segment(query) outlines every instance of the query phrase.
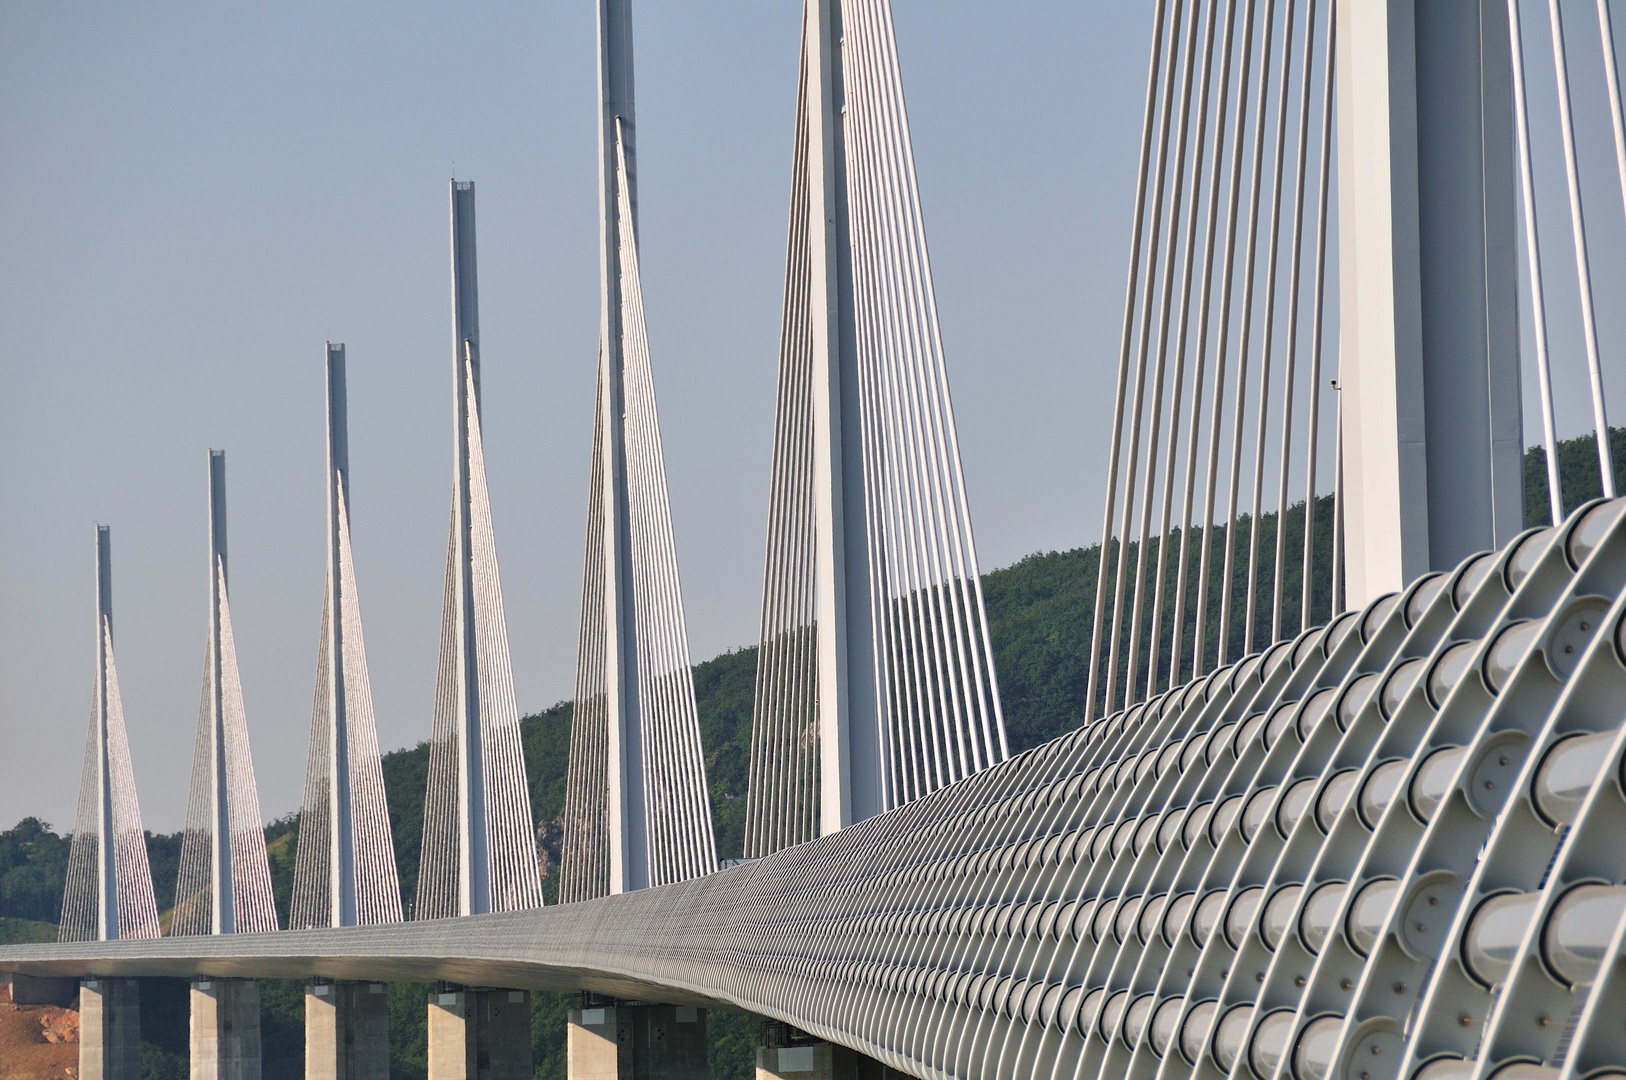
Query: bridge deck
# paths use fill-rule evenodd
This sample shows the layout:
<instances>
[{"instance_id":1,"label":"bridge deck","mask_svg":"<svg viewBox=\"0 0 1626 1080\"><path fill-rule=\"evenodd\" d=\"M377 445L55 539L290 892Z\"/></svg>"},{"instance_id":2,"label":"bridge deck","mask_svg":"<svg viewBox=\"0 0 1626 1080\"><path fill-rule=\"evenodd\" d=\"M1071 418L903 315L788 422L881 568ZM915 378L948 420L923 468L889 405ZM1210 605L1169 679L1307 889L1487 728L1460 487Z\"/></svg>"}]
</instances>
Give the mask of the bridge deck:
<instances>
[{"instance_id":1,"label":"bridge deck","mask_svg":"<svg viewBox=\"0 0 1626 1080\"><path fill-rule=\"evenodd\" d=\"M673 885L533 911L366 928L19 947L0 951L0 968L49 975L186 974L429 980L563 990L583 988L628 998L743 1009L776 1018L921 1077L1129 1077L1146 1080L1202 1075L1327 1076L1356 1052L1375 1080L1409 1076L1441 1055L1463 1059L1462 1076L1483 1076L1512 1059L1569 1060L1578 1071L1626 1065L1617 1002L1626 999L1626 802L1622 784L1626 742L1626 499L1583 507L1561 528L1540 530L1314 631L845 830L726 871ZM1571 1015L1573 1026L1536 1021Z\"/></svg>"}]
</instances>

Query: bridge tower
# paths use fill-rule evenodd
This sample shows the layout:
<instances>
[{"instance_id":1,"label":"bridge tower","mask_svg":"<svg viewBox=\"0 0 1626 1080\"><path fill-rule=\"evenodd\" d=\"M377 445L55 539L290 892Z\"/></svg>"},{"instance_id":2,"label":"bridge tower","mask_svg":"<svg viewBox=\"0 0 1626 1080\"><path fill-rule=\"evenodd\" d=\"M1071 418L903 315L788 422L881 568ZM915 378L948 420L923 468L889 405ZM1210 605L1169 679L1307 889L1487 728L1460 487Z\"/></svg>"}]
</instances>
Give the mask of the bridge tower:
<instances>
[{"instance_id":1,"label":"bridge tower","mask_svg":"<svg viewBox=\"0 0 1626 1080\"><path fill-rule=\"evenodd\" d=\"M381 770L351 543L345 345L331 342L325 348L327 419L327 563L313 711L290 922L293 929L400 922L402 908Z\"/></svg>"},{"instance_id":2,"label":"bridge tower","mask_svg":"<svg viewBox=\"0 0 1626 1080\"><path fill-rule=\"evenodd\" d=\"M1499 0L1383 0L1337 4L1341 379L1343 385L1348 593L1352 606L1403 586L1430 570L1450 570L1475 551L1499 548L1523 527L1523 446L1519 357L1517 184L1512 66L1507 4Z\"/></svg>"},{"instance_id":3,"label":"bridge tower","mask_svg":"<svg viewBox=\"0 0 1626 1080\"><path fill-rule=\"evenodd\" d=\"M474 183L452 181L450 188L452 275L454 444L453 496L422 853L413 917L423 919L540 907L543 902L534 828L522 751L484 463L481 416Z\"/></svg>"},{"instance_id":4,"label":"bridge tower","mask_svg":"<svg viewBox=\"0 0 1626 1080\"><path fill-rule=\"evenodd\" d=\"M209 451L209 614L204 677L171 935L271 932L278 928L252 762L228 597L225 452Z\"/></svg>"},{"instance_id":5,"label":"bridge tower","mask_svg":"<svg viewBox=\"0 0 1626 1080\"><path fill-rule=\"evenodd\" d=\"M87 738L78 809L65 886L58 940L69 941L159 937L160 931L114 660L110 527L96 527L96 662L91 721Z\"/></svg>"},{"instance_id":6,"label":"bridge tower","mask_svg":"<svg viewBox=\"0 0 1626 1080\"><path fill-rule=\"evenodd\" d=\"M224 452L209 451L209 615L204 677L171 935L202 935L273 932L278 929L261 815L254 775L228 597L225 466ZM253 980L198 978L191 983L191 1075L247 1080L258 1075L260 1056L260 985Z\"/></svg>"},{"instance_id":7,"label":"bridge tower","mask_svg":"<svg viewBox=\"0 0 1626 1080\"><path fill-rule=\"evenodd\" d=\"M807 0L804 11L771 494L745 852L758 856L844 828L1005 758L1007 752L931 281L889 5L885 0Z\"/></svg>"},{"instance_id":8,"label":"bridge tower","mask_svg":"<svg viewBox=\"0 0 1626 1080\"><path fill-rule=\"evenodd\" d=\"M600 250L600 335L577 669L561 865L560 900L574 902L690 879L716 870L717 862L641 291L639 255L634 61L631 0L599 0L597 5ZM623 1073L673 1080L707 1075L705 1011L605 1001L598 1007L571 1011L568 1028L569 1074L573 1078Z\"/></svg>"},{"instance_id":9,"label":"bridge tower","mask_svg":"<svg viewBox=\"0 0 1626 1080\"><path fill-rule=\"evenodd\" d=\"M96 662L92 709L59 929L59 941L78 941L160 937L160 929L113 654L113 630L110 528L98 525L96 539ZM80 1075L111 1080L137 1080L140 1074L139 980L128 978L90 978L82 981L79 996L81 1022Z\"/></svg>"},{"instance_id":10,"label":"bridge tower","mask_svg":"<svg viewBox=\"0 0 1626 1080\"><path fill-rule=\"evenodd\" d=\"M326 501L327 567L314 699L290 916L292 930L402 922L402 907L376 734L351 543L345 345L329 342L324 349L327 414ZM305 991L307 1080L353 1080L376 1073L389 1056L387 1001L380 984L315 982Z\"/></svg>"},{"instance_id":11,"label":"bridge tower","mask_svg":"<svg viewBox=\"0 0 1626 1080\"><path fill-rule=\"evenodd\" d=\"M483 454L474 183L450 182L453 354L453 493L421 860L413 915L420 920L535 908L543 905L541 875L514 690ZM461 1075L462 1065L486 1057L493 1075L530 1075L529 998L522 991L478 990L442 985L428 997L427 1022L433 1053L431 1076Z\"/></svg>"},{"instance_id":12,"label":"bridge tower","mask_svg":"<svg viewBox=\"0 0 1626 1080\"><path fill-rule=\"evenodd\" d=\"M715 870L716 857L640 284L631 0L600 0L598 10L600 262L601 278L600 343L577 673L559 896L566 903L688 879Z\"/></svg>"}]
</instances>

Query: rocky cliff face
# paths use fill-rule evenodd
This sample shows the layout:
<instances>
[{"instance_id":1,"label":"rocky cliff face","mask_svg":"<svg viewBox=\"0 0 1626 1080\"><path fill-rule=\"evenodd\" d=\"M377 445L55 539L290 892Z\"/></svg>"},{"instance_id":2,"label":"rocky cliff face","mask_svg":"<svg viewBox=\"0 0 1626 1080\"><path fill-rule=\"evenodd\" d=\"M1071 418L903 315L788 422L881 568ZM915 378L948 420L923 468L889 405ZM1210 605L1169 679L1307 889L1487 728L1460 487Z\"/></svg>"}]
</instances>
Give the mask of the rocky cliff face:
<instances>
[{"instance_id":1,"label":"rocky cliff face","mask_svg":"<svg viewBox=\"0 0 1626 1080\"><path fill-rule=\"evenodd\" d=\"M76 1010L47 1005L19 1005L0 1001L0 1080L76 1080L78 1075L79 1015Z\"/></svg>"}]
</instances>

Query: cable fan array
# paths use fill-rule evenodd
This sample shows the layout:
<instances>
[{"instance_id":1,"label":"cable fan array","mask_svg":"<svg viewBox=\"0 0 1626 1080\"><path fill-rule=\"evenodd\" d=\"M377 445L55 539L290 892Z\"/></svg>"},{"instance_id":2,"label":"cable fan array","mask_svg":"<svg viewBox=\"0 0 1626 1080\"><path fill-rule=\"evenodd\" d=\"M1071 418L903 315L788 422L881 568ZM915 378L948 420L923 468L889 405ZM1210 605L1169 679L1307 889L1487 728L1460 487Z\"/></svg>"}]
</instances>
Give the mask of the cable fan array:
<instances>
[{"instance_id":1,"label":"cable fan array","mask_svg":"<svg viewBox=\"0 0 1626 1080\"><path fill-rule=\"evenodd\" d=\"M330 343L326 349L328 414L328 562L304 792L290 914L290 928L399 922L403 914L378 744L351 544L345 346Z\"/></svg>"},{"instance_id":2,"label":"cable fan array","mask_svg":"<svg viewBox=\"0 0 1626 1080\"><path fill-rule=\"evenodd\" d=\"M341 626L339 659L342 666L341 689L347 734L345 744L351 852L354 867L355 923L361 925L402 921L402 908L366 662L345 499L339 502ZM333 774L331 728L331 654L327 646L333 614L325 602L312 721L290 921L291 929L332 925L333 855L334 833L329 784Z\"/></svg>"},{"instance_id":3,"label":"cable fan array","mask_svg":"<svg viewBox=\"0 0 1626 1080\"><path fill-rule=\"evenodd\" d=\"M813 838L819 818L818 716L834 704L817 701L816 581L819 484L814 461L818 322L824 321L855 354L856 382L827 404L846 453L861 456L865 547L846 556L868 559L870 609L846 617L868 620L873 646L884 807L890 808L972 774L1008 756L941 341L890 9L886 0L831 0L839 25L840 101L821 104L811 68L809 32L805 29L799 88L762 622L745 849L749 857ZM810 111L822 107L841 124L837 261L851 264L830 270L835 297L812 277L826 262L814 256L812 226L815 161Z\"/></svg>"},{"instance_id":4,"label":"cable fan array","mask_svg":"<svg viewBox=\"0 0 1626 1080\"><path fill-rule=\"evenodd\" d=\"M785 295L781 332L760 637L754 695L752 746L744 853L756 858L818 836L818 769L817 642L815 632L813 366L810 287L808 141L806 54L804 49L798 95Z\"/></svg>"},{"instance_id":5,"label":"cable fan array","mask_svg":"<svg viewBox=\"0 0 1626 1080\"><path fill-rule=\"evenodd\" d=\"M70 848L59 929L59 941L159 937L160 928L143 827L133 775L113 649L111 603L110 530L104 526L98 526L97 673L75 825Z\"/></svg>"},{"instance_id":6,"label":"cable fan array","mask_svg":"<svg viewBox=\"0 0 1626 1080\"><path fill-rule=\"evenodd\" d=\"M211 497L211 612L203 682L171 935L271 932L278 928L261 815L252 763L227 590L225 527L224 453L210 452Z\"/></svg>"},{"instance_id":7,"label":"cable fan array","mask_svg":"<svg viewBox=\"0 0 1626 1080\"><path fill-rule=\"evenodd\" d=\"M1331 508L1315 497L1320 433L1334 70L1332 5L1313 0L1160 0L1156 7L1118 373L1087 701L1092 714L1109 711L1254 648L1258 639L1278 640L1343 607L1332 581L1314 579L1315 551L1328 545ZM1265 484L1274 463L1275 535L1264 532ZM1290 506L1295 453L1303 455L1304 505ZM1295 452L1295 412L1304 416L1305 444ZM1308 394L1296 398L1301 364L1307 364ZM1213 523L1223 488L1226 513ZM1301 541L1288 562L1295 524ZM1248 514L1237 516L1248 489ZM1266 461L1273 440L1279 459Z\"/></svg>"},{"instance_id":8,"label":"cable fan array","mask_svg":"<svg viewBox=\"0 0 1626 1080\"><path fill-rule=\"evenodd\" d=\"M609 770L621 764L612 760L608 674L612 613L607 610L609 559L621 547L607 534L624 515L629 573L614 595L630 608L634 688L621 701L638 727L641 804L627 809L645 818L638 826L647 839L647 886L661 885L715 871L717 863L667 488L640 281L637 236L621 121L615 123L617 253L619 260L619 372L601 355L596 403L581 622L560 881L561 902L589 899L612 892ZM621 413L620 448L608 446L607 407ZM614 473L622 468L626 504L611 514L605 504L619 489Z\"/></svg>"},{"instance_id":9,"label":"cable fan array","mask_svg":"<svg viewBox=\"0 0 1626 1080\"><path fill-rule=\"evenodd\" d=\"M171 934L179 935L236 932L263 933L278 929L256 785L252 769L241 686L225 595L222 589L219 675L210 659L206 661L205 700L200 710ZM226 856L218 873L230 879L230 909L213 910L218 877L214 866L223 851ZM213 721L209 699L211 685L218 682L221 702L218 728ZM217 755L225 760L223 785L215 764ZM217 840L223 833L230 838L225 845ZM224 735L223 746L216 747L219 736Z\"/></svg>"},{"instance_id":10,"label":"cable fan array","mask_svg":"<svg viewBox=\"0 0 1626 1080\"><path fill-rule=\"evenodd\" d=\"M461 859L485 860L490 911L511 911L542 905L541 879L521 742L485 471L473 343L464 340L460 365L461 472L452 510L420 870L413 917L420 919L449 917L469 912L467 890L480 888L463 873ZM480 816L486 850L464 854L460 797ZM478 795L470 794L469 727L475 728L471 751L478 755Z\"/></svg>"},{"instance_id":11,"label":"cable fan array","mask_svg":"<svg viewBox=\"0 0 1626 1080\"><path fill-rule=\"evenodd\" d=\"M107 774L110 784L113 857L116 869L117 936L132 938L159 937L160 931L145 840L133 778L109 628L107 632ZM66 878L59 941L94 940L100 938L98 895L102 837L97 774L101 767L98 722L94 717L87 741L79 801Z\"/></svg>"},{"instance_id":12,"label":"cable fan array","mask_svg":"<svg viewBox=\"0 0 1626 1080\"><path fill-rule=\"evenodd\" d=\"M1110 451L1088 696L1090 714L1107 713L1342 611L1342 398L1338 402L1332 499L1316 496L1325 405L1323 371L1325 332L1337 313L1327 294L1334 116L1335 22L1332 0L1158 0L1155 10ZM1580 65L1572 47L1584 29L1565 25L1561 3L1506 0L1506 24L1486 27L1485 49L1511 43L1511 89L1494 81L1485 92L1491 108L1511 107L1514 122L1504 147L1487 131L1486 152L1516 162L1530 337L1540 401L1550 520L1557 522L1586 492L1560 492L1553 380L1555 342L1583 357L1603 495L1615 494L1602 362L1608 320L1593 300L1598 267L1613 275L1621 244L1618 218L1587 226L1583 162L1611 156L1621 198L1626 199L1626 132L1610 12L1603 0ZM1551 60L1553 108L1527 69L1542 58L1525 47L1526 9L1542 7ZM1563 215L1574 273L1559 269L1540 239L1542 218ZM1548 315L1555 299L1579 314L1578 334L1556 333ZM1562 197L1537 198L1542 173L1561 174ZM1606 100L1610 138L1584 116Z\"/></svg>"},{"instance_id":13,"label":"cable fan array","mask_svg":"<svg viewBox=\"0 0 1626 1080\"><path fill-rule=\"evenodd\" d=\"M1600 330L1594 295L1594 249L1601 239L1587 226L1580 161L1588 132L1577 124L1574 109L1575 90L1560 0L1548 0L1545 20L1556 85L1556 120L1561 143L1569 236L1576 275L1574 284L1581 329L1602 493L1611 498L1617 494L1601 362ZM1538 161L1534 153L1530 88L1520 0L1507 0L1512 59L1513 85L1525 261L1542 424L1550 521L1556 525L1564 519L1566 501L1560 486L1550 340L1549 293L1554 284L1543 265L1537 180ZM1598 43L1601 47L1602 85L1591 88L1607 97L1615 163L1621 199L1626 205L1626 124L1610 10L1607 0L1597 0ZM1618 233L1610 255L1619 258Z\"/></svg>"}]
</instances>

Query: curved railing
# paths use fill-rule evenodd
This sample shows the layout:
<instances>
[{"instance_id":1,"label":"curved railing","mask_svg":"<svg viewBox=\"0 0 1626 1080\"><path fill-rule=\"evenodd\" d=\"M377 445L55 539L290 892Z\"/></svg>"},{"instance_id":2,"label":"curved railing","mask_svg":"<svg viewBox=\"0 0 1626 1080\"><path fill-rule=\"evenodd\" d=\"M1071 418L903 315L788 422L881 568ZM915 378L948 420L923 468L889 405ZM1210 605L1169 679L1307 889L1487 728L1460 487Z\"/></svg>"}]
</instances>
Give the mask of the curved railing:
<instances>
[{"instance_id":1,"label":"curved railing","mask_svg":"<svg viewBox=\"0 0 1626 1080\"><path fill-rule=\"evenodd\" d=\"M367 928L11 948L0 952L0 968L47 974L188 974L451 980L480 985L594 990L630 998L737 1007L783 1020L919 1076L1422 1078L1488 1077L1511 1065L1537 1076L1625 1075L1626 796L1622 795L1626 700L1626 500L1583 506L1562 527L1539 530L1311 632L842 832L714 875L656 889L535 911Z\"/></svg>"}]
</instances>

